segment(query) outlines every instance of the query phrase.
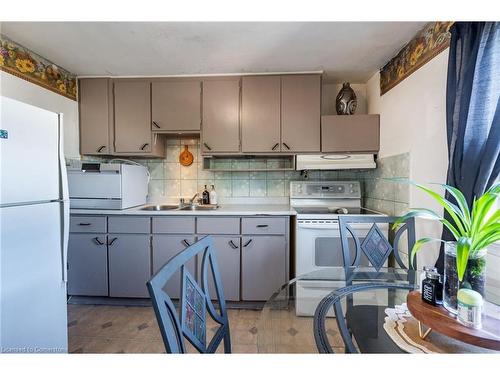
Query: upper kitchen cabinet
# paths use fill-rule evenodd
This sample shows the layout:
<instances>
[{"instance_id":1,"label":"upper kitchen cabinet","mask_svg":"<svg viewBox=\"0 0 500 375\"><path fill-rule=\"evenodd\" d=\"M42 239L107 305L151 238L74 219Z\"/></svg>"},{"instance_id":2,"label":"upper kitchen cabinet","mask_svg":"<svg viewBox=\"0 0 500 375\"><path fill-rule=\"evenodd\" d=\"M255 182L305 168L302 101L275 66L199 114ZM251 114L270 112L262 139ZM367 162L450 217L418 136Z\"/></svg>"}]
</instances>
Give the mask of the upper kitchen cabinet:
<instances>
[{"instance_id":1,"label":"upper kitchen cabinet","mask_svg":"<svg viewBox=\"0 0 500 375\"><path fill-rule=\"evenodd\" d=\"M152 134L151 127L151 105L150 84L149 80L141 80L126 79L114 81L114 130L115 154L121 154L143 156L153 156L163 157L165 152L163 141L160 137Z\"/></svg>"},{"instance_id":2,"label":"upper kitchen cabinet","mask_svg":"<svg viewBox=\"0 0 500 375\"><path fill-rule=\"evenodd\" d=\"M281 148L280 127L280 102L281 80L280 76L247 76L242 78L242 85L241 132L242 152L247 153L268 153L279 152Z\"/></svg>"},{"instance_id":3,"label":"upper kitchen cabinet","mask_svg":"<svg viewBox=\"0 0 500 375\"><path fill-rule=\"evenodd\" d=\"M340 115L322 116L321 121L321 128L322 140L321 151L326 153L331 152L365 152L378 153L380 145L380 116L377 114L364 114L360 115Z\"/></svg>"},{"instance_id":4,"label":"upper kitchen cabinet","mask_svg":"<svg viewBox=\"0 0 500 375\"><path fill-rule=\"evenodd\" d=\"M231 78L226 79L210 80L204 80L203 86L202 125L201 137L202 153L238 153L240 149L239 119L240 95L240 78Z\"/></svg>"},{"instance_id":5,"label":"upper kitchen cabinet","mask_svg":"<svg viewBox=\"0 0 500 375\"><path fill-rule=\"evenodd\" d=\"M320 75L287 75L281 77L281 117L282 131L281 148L283 152L319 152L321 147L320 142L320 114L321 92L321 79Z\"/></svg>"},{"instance_id":6,"label":"upper kitchen cabinet","mask_svg":"<svg viewBox=\"0 0 500 375\"><path fill-rule=\"evenodd\" d=\"M151 101L152 115L152 121L151 125L154 132L177 133L197 133L200 131L201 117L201 81L194 80L190 81L152 81L152 97Z\"/></svg>"},{"instance_id":7,"label":"upper kitchen cabinet","mask_svg":"<svg viewBox=\"0 0 500 375\"><path fill-rule=\"evenodd\" d=\"M113 123L112 117L113 113L112 106L112 84L110 79L104 78L98 78L94 79L79 79L79 110L80 132L80 153L84 155L91 155L108 154L112 153L112 128L108 125Z\"/></svg>"}]
</instances>

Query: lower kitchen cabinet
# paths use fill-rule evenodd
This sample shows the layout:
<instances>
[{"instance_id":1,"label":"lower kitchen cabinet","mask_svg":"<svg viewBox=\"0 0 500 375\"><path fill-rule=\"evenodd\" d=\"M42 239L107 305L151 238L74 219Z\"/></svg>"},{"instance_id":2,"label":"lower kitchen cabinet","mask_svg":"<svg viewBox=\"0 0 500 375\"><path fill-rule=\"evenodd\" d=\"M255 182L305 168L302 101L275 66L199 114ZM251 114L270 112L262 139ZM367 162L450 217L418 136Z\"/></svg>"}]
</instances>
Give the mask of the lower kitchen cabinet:
<instances>
[{"instance_id":1,"label":"lower kitchen cabinet","mask_svg":"<svg viewBox=\"0 0 500 375\"><path fill-rule=\"evenodd\" d=\"M214 247L219 271L222 281L225 300L230 301L240 301L240 254L241 250L239 237L213 236ZM217 299L216 292L211 271L209 271L208 279L210 295L212 299ZM201 268L202 259L199 259L198 262Z\"/></svg>"},{"instance_id":2,"label":"lower kitchen cabinet","mask_svg":"<svg viewBox=\"0 0 500 375\"><path fill-rule=\"evenodd\" d=\"M284 236L244 236L242 239L241 256L242 274L241 278L242 282L242 300L253 301L263 301L268 300L273 293L287 281L286 274L286 240Z\"/></svg>"},{"instance_id":3,"label":"lower kitchen cabinet","mask_svg":"<svg viewBox=\"0 0 500 375\"><path fill-rule=\"evenodd\" d=\"M187 247L195 242L195 237L187 235L154 235L152 241L153 275L174 256L176 255ZM173 276L171 280L166 284L165 291L172 298L180 298L180 288L181 274L179 270ZM195 271L196 269L194 258L186 266L191 274L196 277Z\"/></svg>"},{"instance_id":4,"label":"lower kitchen cabinet","mask_svg":"<svg viewBox=\"0 0 500 375\"><path fill-rule=\"evenodd\" d=\"M107 237L105 234L87 233L72 233L69 238L68 249L68 294L72 295L93 296L108 296L108 266Z\"/></svg>"},{"instance_id":5,"label":"lower kitchen cabinet","mask_svg":"<svg viewBox=\"0 0 500 375\"><path fill-rule=\"evenodd\" d=\"M288 219L284 217L241 217L237 216L217 217L177 217L167 216L161 217L106 215L71 215L71 223L68 253L68 295L103 296L127 298L149 298L146 282L173 257L204 236L211 234L226 301L265 301L288 279ZM180 272L177 272L165 287L166 293L173 299L181 298ZM202 255L186 263L187 269L200 283ZM212 299L216 299L213 277L209 268L208 285Z\"/></svg>"},{"instance_id":6,"label":"lower kitchen cabinet","mask_svg":"<svg viewBox=\"0 0 500 375\"><path fill-rule=\"evenodd\" d=\"M150 238L149 234L108 234L109 280L109 297L130 297L147 298L149 295L146 284L151 275L150 248Z\"/></svg>"}]
</instances>

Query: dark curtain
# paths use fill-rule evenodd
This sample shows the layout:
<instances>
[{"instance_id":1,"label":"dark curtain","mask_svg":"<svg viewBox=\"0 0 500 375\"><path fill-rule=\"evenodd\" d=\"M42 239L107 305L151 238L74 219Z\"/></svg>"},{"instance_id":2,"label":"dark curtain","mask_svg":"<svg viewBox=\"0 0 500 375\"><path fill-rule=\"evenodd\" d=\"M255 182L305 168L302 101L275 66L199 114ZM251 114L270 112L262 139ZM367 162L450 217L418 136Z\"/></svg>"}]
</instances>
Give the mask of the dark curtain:
<instances>
[{"instance_id":1,"label":"dark curtain","mask_svg":"<svg viewBox=\"0 0 500 375\"><path fill-rule=\"evenodd\" d=\"M448 65L446 104L447 137L449 160L447 184L454 186L462 191L470 206L474 198L483 194L498 178L500 170L500 107L499 103L500 89L500 22L457 22L450 28L451 36ZM442 273L444 258L443 245L436 265ZM451 234L446 228L442 237L443 241L454 240ZM451 196L446 197L452 201Z\"/></svg>"}]
</instances>

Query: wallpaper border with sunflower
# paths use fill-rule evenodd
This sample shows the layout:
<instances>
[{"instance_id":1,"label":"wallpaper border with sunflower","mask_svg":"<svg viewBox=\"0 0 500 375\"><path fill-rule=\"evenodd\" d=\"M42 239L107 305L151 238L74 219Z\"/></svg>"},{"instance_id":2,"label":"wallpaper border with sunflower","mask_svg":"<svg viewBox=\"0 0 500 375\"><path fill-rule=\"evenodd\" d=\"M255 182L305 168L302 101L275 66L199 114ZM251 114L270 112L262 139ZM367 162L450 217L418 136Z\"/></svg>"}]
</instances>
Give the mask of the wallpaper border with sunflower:
<instances>
[{"instance_id":1,"label":"wallpaper border with sunflower","mask_svg":"<svg viewBox=\"0 0 500 375\"><path fill-rule=\"evenodd\" d=\"M28 49L16 43L3 35L0 35L0 69L11 74L52 91L73 100L77 101L77 80L75 75Z\"/></svg>"},{"instance_id":2,"label":"wallpaper border with sunflower","mask_svg":"<svg viewBox=\"0 0 500 375\"><path fill-rule=\"evenodd\" d=\"M426 25L414 38L399 51L397 55L388 62L380 71L380 87L381 95L383 95L444 50L449 47L451 35L449 29L454 22L431 22Z\"/></svg>"}]
</instances>

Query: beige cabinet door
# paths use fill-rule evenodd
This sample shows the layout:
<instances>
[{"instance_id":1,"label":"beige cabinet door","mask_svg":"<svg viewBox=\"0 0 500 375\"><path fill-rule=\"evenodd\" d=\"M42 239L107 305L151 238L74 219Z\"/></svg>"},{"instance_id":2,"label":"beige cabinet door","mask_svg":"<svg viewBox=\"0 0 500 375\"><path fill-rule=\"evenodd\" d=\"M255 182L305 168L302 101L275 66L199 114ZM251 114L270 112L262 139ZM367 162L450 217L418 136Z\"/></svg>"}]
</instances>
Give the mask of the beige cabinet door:
<instances>
[{"instance_id":1,"label":"beige cabinet door","mask_svg":"<svg viewBox=\"0 0 500 375\"><path fill-rule=\"evenodd\" d=\"M321 79L319 75L290 75L288 76L282 76L282 95L281 99L282 119L282 152L320 152L320 114L321 92Z\"/></svg>"},{"instance_id":2,"label":"beige cabinet door","mask_svg":"<svg viewBox=\"0 0 500 375\"><path fill-rule=\"evenodd\" d=\"M112 154L110 135L110 124L112 124L111 91L111 83L109 79L105 78L98 78L94 79L79 79L79 115L80 137L80 153L84 155Z\"/></svg>"},{"instance_id":3,"label":"beige cabinet door","mask_svg":"<svg viewBox=\"0 0 500 375\"><path fill-rule=\"evenodd\" d=\"M160 132L163 131L182 132L191 131L196 132L200 131L201 115L201 81L152 81L152 130Z\"/></svg>"},{"instance_id":4,"label":"beige cabinet door","mask_svg":"<svg viewBox=\"0 0 500 375\"><path fill-rule=\"evenodd\" d=\"M377 114L365 114L361 115L340 115L322 116L321 120L322 138L322 142L321 152L378 152L380 145L380 116Z\"/></svg>"},{"instance_id":5,"label":"beige cabinet door","mask_svg":"<svg viewBox=\"0 0 500 375\"><path fill-rule=\"evenodd\" d=\"M252 153L255 152L280 152L280 87L281 81L280 76L249 76L242 78L241 138L242 152Z\"/></svg>"},{"instance_id":6,"label":"beige cabinet door","mask_svg":"<svg viewBox=\"0 0 500 375\"><path fill-rule=\"evenodd\" d=\"M239 124L240 80L238 77L224 80L204 80L203 85L202 137L202 153L220 153L239 152Z\"/></svg>"},{"instance_id":7,"label":"beige cabinet door","mask_svg":"<svg viewBox=\"0 0 500 375\"><path fill-rule=\"evenodd\" d=\"M114 82L114 97L115 127L114 131L115 137L115 153L150 153L152 149L151 118L150 95L150 85L149 81L137 80L126 80Z\"/></svg>"},{"instance_id":8,"label":"beige cabinet door","mask_svg":"<svg viewBox=\"0 0 500 375\"><path fill-rule=\"evenodd\" d=\"M284 236L242 236L241 259L241 286L242 294L241 299L247 301L267 301L272 295L277 290L286 282L286 241Z\"/></svg>"}]
</instances>

